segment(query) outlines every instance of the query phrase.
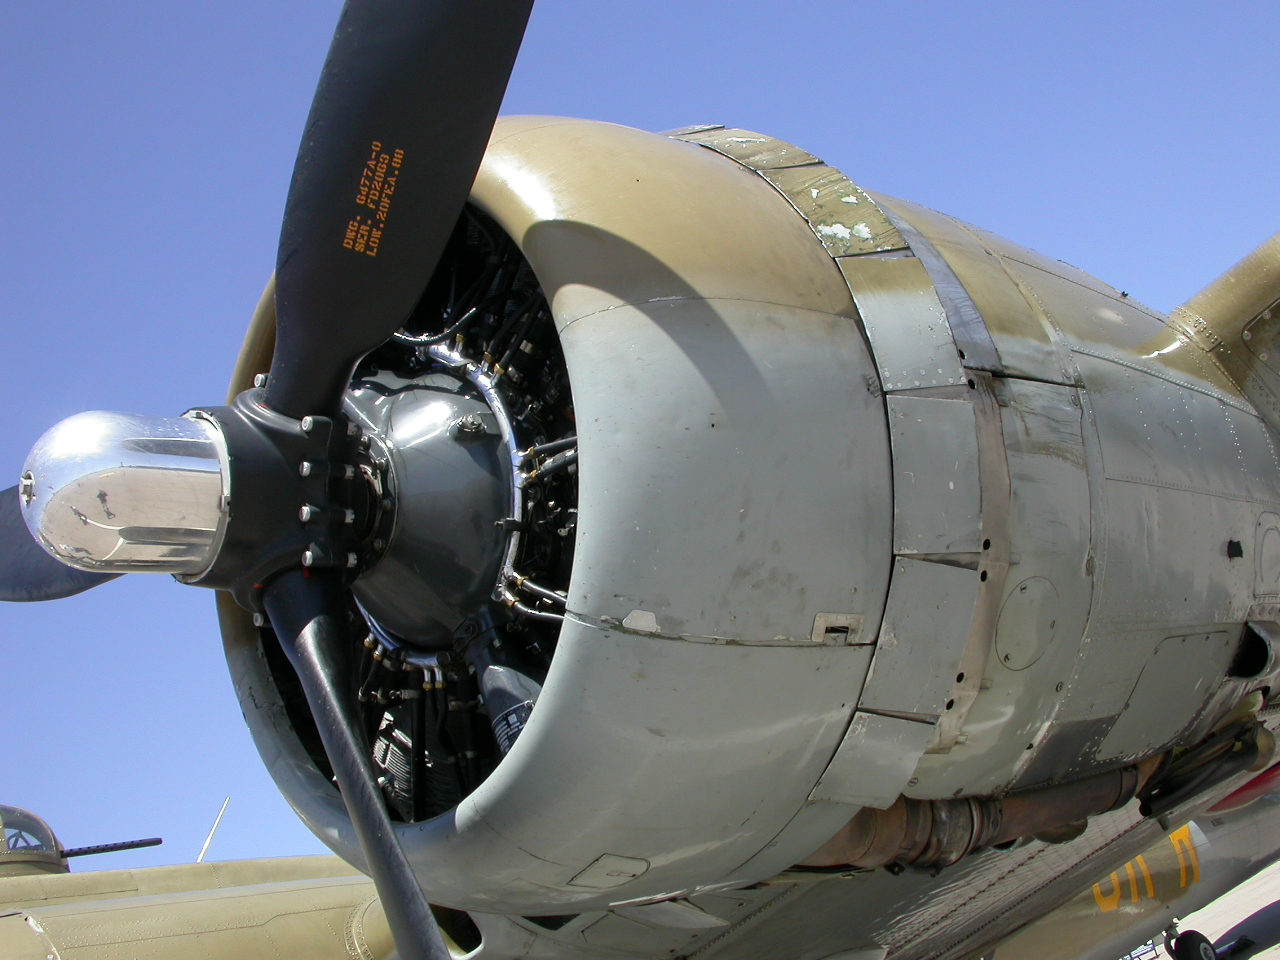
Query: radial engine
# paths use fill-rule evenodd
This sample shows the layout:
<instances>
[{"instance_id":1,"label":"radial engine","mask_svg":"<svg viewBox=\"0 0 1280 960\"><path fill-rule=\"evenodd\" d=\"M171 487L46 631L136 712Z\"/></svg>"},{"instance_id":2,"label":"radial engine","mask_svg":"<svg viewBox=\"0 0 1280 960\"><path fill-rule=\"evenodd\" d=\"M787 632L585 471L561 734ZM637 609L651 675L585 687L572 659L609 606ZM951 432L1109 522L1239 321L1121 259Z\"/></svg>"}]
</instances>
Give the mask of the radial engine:
<instances>
[{"instance_id":1,"label":"radial engine","mask_svg":"<svg viewBox=\"0 0 1280 960\"><path fill-rule=\"evenodd\" d=\"M198 408L175 420L86 413L55 427L32 453L21 488L26 519L43 546L69 564L100 574L152 569L222 590L217 600L231 673L256 744L280 789L318 837L357 866L365 860L301 679L275 630L306 612L272 609L271 579L302 557L302 577L330 577L349 641L334 661L386 809L416 877L433 903L482 912L561 914L755 883L788 869L939 868L991 845L1078 836L1086 818L1131 802L1156 817L1269 760L1274 742L1257 716L1274 683L1280 599L1280 485L1269 372L1247 376L1214 356L1213 315L1160 316L1078 270L911 203L871 194L802 149L749 131L704 126L663 135L555 117L500 120L466 206L416 307L393 336L360 359L335 416L293 419L265 404L276 316L270 287L248 334L227 407Z\"/></svg>"}]
</instances>

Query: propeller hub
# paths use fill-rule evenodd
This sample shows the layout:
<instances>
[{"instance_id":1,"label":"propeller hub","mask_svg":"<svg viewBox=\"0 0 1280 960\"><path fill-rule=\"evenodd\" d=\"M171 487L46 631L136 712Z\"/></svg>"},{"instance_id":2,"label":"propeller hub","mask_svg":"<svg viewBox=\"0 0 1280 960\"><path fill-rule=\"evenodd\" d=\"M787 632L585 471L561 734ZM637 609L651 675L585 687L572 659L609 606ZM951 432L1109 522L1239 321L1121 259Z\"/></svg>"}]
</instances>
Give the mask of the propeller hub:
<instances>
[{"instance_id":1,"label":"propeller hub","mask_svg":"<svg viewBox=\"0 0 1280 960\"><path fill-rule=\"evenodd\" d=\"M384 629L399 638L424 647L450 646L455 628L489 601L499 575L506 538L502 523L508 512L512 480L510 462L493 412L463 381L447 374L431 374L408 382L385 372L375 378L359 379L347 396L347 410L373 440L372 454L386 466L388 500L394 505L394 523L386 545L377 562L355 582L352 589L366 611Z\"/></svg>"},{"instance_id":2,"label":"propeller hub","mask_svg":"<svg viewBox=\"0 0 1280 960\"><path fill-rule=\"evenodd\" d=\"M190 575L206 570L215 557L227 520L226 447L218 427L202 419L160 417L96 411L78 414L60 422L43 435L28 456L19 488L23 517L33 537L54 557L78 569L105 573L154 572Z\"/></svg>"}]
</instances>

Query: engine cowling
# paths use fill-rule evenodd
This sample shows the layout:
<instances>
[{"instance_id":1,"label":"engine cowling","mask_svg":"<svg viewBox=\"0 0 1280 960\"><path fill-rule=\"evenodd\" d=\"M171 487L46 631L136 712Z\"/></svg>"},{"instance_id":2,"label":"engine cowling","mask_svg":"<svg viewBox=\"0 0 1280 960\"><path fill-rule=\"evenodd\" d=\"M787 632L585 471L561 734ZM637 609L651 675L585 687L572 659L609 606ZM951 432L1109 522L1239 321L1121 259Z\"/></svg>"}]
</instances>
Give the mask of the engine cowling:
<instances>
[{"instance_id":1,"label":"engine cowling","mask_svg":"<svg viewBox=\"0 0 1280 960\"><path fill-rule=\"evenodd\" d=\"M576 554L558 649L527 728L490 777L454 810L429 822L398 827L429 896L436 902L488 911L529 912L659 897L785 867L829 837L852 812L832 803L792 824L843 736L867 670L888 581L892 514L887 428L876 373L841 274L817 237L769 184L697 145L609 125L537 118L500 122L471 199L520 246L552 307L574 393L580 466ZM292 805L336 853L360 860L339 797L316 769L287 719L248 617L225 601L220 607L233 675L259 748ZM793 838L746 869L790 825ZM269 318L261 318L249 341L269 336Z\"/></svg>"},{"instance_id":2,"label":"engine cowling","mask_svg":"<svg viewBox=\"0 0 1280 960\"><path fill-rule=\"evenodd\" d=\"M452 808L396 828L429 898L450 907L496 913L565 913L755 882L806 859L863 810L955 797L990 797L1112 770L1130 771L1173 745L1196 743L1278 669L1269 647L1280 599L1253 592L1272 572L1266 503L1277 501L1266 430L1232 381L1205 364L1158 318L1085 275L911 205L870 196L802 150L748 132L697 128L672 137L560 118L511 118L499 122L471 196L472 207L514 243L550 307L572 394L578 467L573 558L549 667L533 686L510 686L528 707L492 772ZM285 796L320 839L357 866L361 857L340 798L328 781L270 643L230 599L219 603L231 672L257 746ZM1131 435L1134 405L1157 419L1190 423L1182 439L1214 454L1201 461ZM266 365L273 320L267 296L247 339L233 393ZM1210 497L1213 534L1177 527L1193 497ZM380 554L404 557L394 542L363 557L376 578ZM1135 510L1127 494L1150 488L1149 509ZM380 612L356 583L372 625ZM1063 810L1063 825L1098 810ZM1227 451L1245 467L1219 469Z\"/></svg>"}]
</instances>

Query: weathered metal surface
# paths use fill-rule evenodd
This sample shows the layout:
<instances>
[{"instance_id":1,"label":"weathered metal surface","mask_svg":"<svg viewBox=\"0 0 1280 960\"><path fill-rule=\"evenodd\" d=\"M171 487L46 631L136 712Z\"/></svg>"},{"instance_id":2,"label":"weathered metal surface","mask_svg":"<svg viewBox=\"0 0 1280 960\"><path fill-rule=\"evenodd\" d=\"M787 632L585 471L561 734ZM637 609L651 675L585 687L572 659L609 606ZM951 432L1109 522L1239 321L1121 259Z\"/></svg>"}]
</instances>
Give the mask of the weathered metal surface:
<instances>
[{"instance_id":1,"label":"weathered metal surface","mask_svg":"<svg viewBox=\"0 0 1280 960\"><path fill-rule=\"evenodd\" d=\"M819 159L806 151L778 139L747 130L721 128L681 134L680 139L701 144L743 164L754 170L775 169L820 164Z\"/></svg>"},{"instance_id":2,"label":"weathered metal surface","mask_svg":"<svg viewBox=\"0 0 1280 960\"><path fill-rule=\"evenodd\" d=\"M611 953L623 952L651 956L667 955L670 951L698 938L696 932L652 926L609 912L581 931L580 937L591 948L607 950Z\"/></svg>"},{"instance_id":3,"label":"weathered metal surface","mask_svg":"<svg viewBox=\"0 0 1280 960\"><path fill-rule=\"evenodd\" d=\"M1217 631L1209 633L1167 637L1159 642L1148 658L1113 727L1096 752L1097 761L1106 761L1124 757L1142 757L1169 742L1189 724L1229 666L1236 647L1237 631Z\"/></svg>"},{"instance_id":4,"label":"weathered metal surface","mask_svg":"<svg viewBox=\"0 0 1280 960\"><path fill-rule=\"evenodd\" d=\"M1174 310L1169 318L1170 322L1210 355L1234 380L1272 426L1280 430L1280 368L1276 348L1280 333L1280 233L1270 238L1184 305Z\"/></svg>"},{"instance_id":5,"label":"weathered metal surface","mask_svg":"<svg viewBox=\"0 0 1280 960\"><path fill-rule=\"evenodd\" d=\"M805 219L830 254L840 262L874 351L885 391L963 382L953 326L973 354L975 368L1000 371L1000 362L980 315L953 271L918 231L885 209L840 172L784 142L747 131L691 128L693 132L676 131L673 136L711 148L756 172L775 187ZM893 260L917 260L903 234L910 229L929 264L881 268L875 264L883 257ZM869 266L843 258L871 255Z\"/></svg>"},{"instance_id":6,"label":"weathered metal surface","mask_svg":"<svg viewBox=\"0 0 1280 960\"><path fill-rule=\"evenodd\" d=\"M1248 354L1264 367L1274 378L1280 378L1280 323L1275 322L1275 314L1280 309L1273 306L1265 310L1245 327L1241 335Z\"/></svg>"},{"instance_id":7,"label":"weathered metal surface","mask_svg":"<svg viewBox=\"0 0 1280 960\"><path fill-rule=\"evenodd\" d=\"M908 251L908 246L899 230L885 213L865 192L839 171L825 165L759 171L761 175L783 193L807 221L832 256L837 257L892 251Z\"/></svg>"},{"instance_id":8,"label":"weathered metal surface","mask_svg":"<svg viewBox=\"0 0 1280 960\"><path fill-rule=\"evenodd\" d=\"M926 237L886 203L881 207L924 266L945 309L947 319L960 355L966 367L996 373L1003 373L1003 367L995 344L982 316L955 271Z\"/></svg>"},{"instance_id":9,"label":"weathered metal surface","mask_svg":"<svg viewBox=\"0 0 1280 960\"><path fill-rule=\"evenodd\" d=\"M948 696L948 709L941 715L937 740L928 748L931 753L947 753L960 741L962 729L984 683L1000 605L1011 561L1011 481L1001 416L990 373L970 371L969 383L975 420L981 494L981 542L977 560L978 586L967 643L955 681Z\"/></svg>"},{"instance_id":10,"label":"weathered metal surface","mask_svg":"<svg viewBox=\"0 0 1280 960\"><path fill-rule=\"evenodd\" d=\"M67 960L170 960L196 956L210 960L233 960L263 956L303 956L320 960L348 960L352 957L385 958L394 948L371 882L365 877L339 878L177 893L161 897L139 897L35 908L0 919L0 953L7 958L43 959L51 955Z\"/></svg>"},{"instance_id":11,"label":"weathered metal surface","mask_svg":"<svg viewBox=\"0 0 1280 960\"><path fill-rule=\"evenodd\" d=\"M956 677L969 639L972 614L980 581L978 570L899 557L895 561L892 581L871 673L859 701L859 709L919 715L921 719L934 719L947 711L948 694Z\"/></svg>"},{"instance_id":12,"label":"weathered metal surface","mask_svg":"<svg viewBox=\"0 0 1280 960\"><path fill-rule=\"evenodd\" d=\"M965 382L965 377L943 309L921 263L916 258L890 259L855 257L837 261L853 295L873 352L885 392L960 384Z\"/></svg>"},{"instance_id":13,"label":"weathered metal surface","mask_svg":"<svg viewBox=\"0 0 1280 960\"><path fill-rule=\"evenodd\" d=\"M962 734L951 755L928 755L920 763L912 796L950 796L957 790L985 794L1005 787L1020 768L1033 761L1039 738L1047 735L1062 695L1076 667L1076 655L1091 603L1092 577L1086 570L1091 538L1090 491L1081 425L1082 412L1073 388L1022 380L994 379L992 403L1001 424L1003 444L981 443L983 452L995 447L983 470L983 545L982 562L989 579L981 581L970 647L987 655L976 671L966 666L966 685L972 679L986 688L974 691ZM999 644L1001 615L1022 583L1035 577L1048 581L1057 597L1058 615L1045 617L1039 607L1026 611L1038 621L1053 622L1051 641L1025 669L1011 670L991 641L993 634ZM961 707L963 686L958 684L951 695ZM994 481L1004 460L1004 488ZM998 507L1003 503L1007 511L1002 521Z\"/></svg>"},{"instance_id":14,"label":"weathered metal surface","mask_svg":"<svg viewBox=\"0 0 1280 960\"><path fill-rule=\"evenodd\" d=\"M1259 514L1254 533L1254 563L1255 573L1254 594L1256 598L1271 598L1280 596L1280 514L1272 512L1264 512Z\"/></svg>"},{"instance_id":15,"label":"weathered metal surface","mask_svg":"<svg viewBox=\"0 0 1280 960\"><path fill-rule=\"evenodd\" d=\"M1095 404L1105 470L1109 479L1261 502L1274 502L1280 491L1276 478L1280 471L1274 440L1256 415L1234 402L1226 402L1209 390L1184 388L1162 377L1151 376L1125 363L1082 354L1076 359Z\"/></svg>"},{"instance_id":16,"label":"weathered metal surface","mask_svg":"<svg viewBox=\"0 0 1280 960\"><path fill-rule=\"evenodd\" d=\"M1181 387L1210 393L1249 412L1254 412L1237 385L1217 362L1165 317L1153 311L1126 294L1065 263L1052 260L976 229L973 234L1000 256L1002 264L1040 311L1052 336L1075 354L1083 353L1121 362ZM1064 361L1069 367L1073 360L1068 356Z\"/></svg>"},{"instance_id":17,"label":"weathered metal surface","mask_svg":"<svg viewBox=\"0 0 1280 960\"><path fill-rule=\"evenodd\" d=\"M574 403L595 411L589 421L580 416L579 445L584 463L580 481L580 530L574 573L582 589L570 591L570 609L591 622L622 622L635 610L653 614L656 635L745 642L809 641L817 614L844 613L878 616L879 579L887 572L887 558L870 560L854 542L871 546L888 533L888 517L873 516L872 502L888 505L887 449L881 401L866 390L866 376L874 376L852 324L840 318L734 301L679 301L616 309L572 323L561 333L571 375L584 370ZM588 377L585 370L613 370L610 378ZM812 348L821 339L825 359L817 360ZM752 455L767 448L767 459Z\"/></svg>"},{"instance_id":18,"label":"weathered metal surface","mask_svg":"<svg viewBox=\"0 0 1280 960\"><path fill-rule=\"evenodd\" d=\"M954 272L977 311L994 345L1005 375L1059 383L1074 383L1066 348L1056 343L1033 296L1006 267L1003 260L976 230L957 220L916 204L870 192L874 200L912 226L928 241Z\"/></svg>"},{"instance_id":19,"label":"weathered metal surface","mask_svg":"<svg viewBox=\"0 0 1280 960\"><path fill-rule=\"evenodd\" d=\"M835 756L810 795L812 801L829 801L886 809L893 804L906 788L921 754L936 735L935 724L859 711L855 715Z\"/></svg>"},{"instance_id":20,"label":"weathered metal surface","mask_svg":"<svg viewBox=\"0 0 1280 960\"><path fill-rule=\"evenodd\" d=\"M1076 360L1090 392L1105 474L1103 506L1107 531L1106 570L1095 619L1099 627L1158 625L1183 626L1244 620L1254 595L1254 564L1228 556L1228 540L1248 542L1251 557L1258 516L1280 504L1280 466L1271 436L1259 418L1209 389L1188 389L1127 364L1079 353Z\"/></svg>"},{"instance_id":21,"label":"weathered metal surface","mask_svg":"<svg viewBox=\"0 0 1280 960\"><path fill-rule=\"evenodd\" d=\"M677 135L732 157L772 183L802 215L839 265L853 295L886 392L961 387L955 401L978 410L985 426L950 431L899 410L895 417L892 396L887 404L898 428L895 432L895 552L927 556L971 554L965 562L976 564L981 541L983 562L969 639L947 701L951 706L938 725L931 752L948 752L959 740L968 711L978 696L1008 565L1008 479L1001 433L989 386L977 370L1001 371L1001 361L978 311L959 278L926 237L907 222L886 209L837 171L818 164L776 170L778 157L796 155L779 142L741 137L740 130ZM928 451L939 442L954 458L954 467L938 470ZM973 378L962 365L967 350L972 357ZM981 395L970 396L961 385L967 384ZM972 466L982 461L980 482ZM981 520L976 495L981 487Z\"/></svg>"},{"instance_id":22,"label":"weathered metal surface","mask_svg":"<svg viewBox=\"0 0 1280 960\"><path fill-rule=\"evenodd\" d=\"M1159 625L1187 629L1204 624L1245 621L1252 601L1254 578L1251 564L1228 557L1229 541L1249 537L1258 507L1212 494L1109 480L1105 481L1108 531L1106 565L1095 607L1095 633Z\"/></svg>"},{"instance_id":23,"label":"weathered metal surface","mask_svg":"<svg viewBox=\"0 0 1280 960\"><path fill-rule=\"evenodd\" d=\"M894 551L897 555L970 553L976 555L982 548L981 496L973 404L966 400L891 395L886 398L893 455L894 511Z\"/></svg>"},{"instance_id":24,"label":"weathered metal surface","mask_svg":"<svg viewBox=\"0 0 1280 960\"><path fill-rule=\"evenodd\" d=\"M1021 770L1013 789L1027 788L1050 782L1071 779L1095 766L1097 750L1118 718L1113 715L1081 720L1064 720L1058 717L1050 730L1040 739L1030 760Z\"/></svg>"},{"instance_id":25,"label":"weathered metal surface","mask_svg":"<svg viewBox=\"0 0 1280 960\"><path fill-rule=\"evenodd\" d=\"M173 865L131 870L117 870L38 876L0 878L0 909L34 908L93 900L156 896L262 884L320 880L339 877L364 877L344 861L334 856L307 856Z\"/></svg>"},{"instance_id":26,"label":"weathered metal surface","mask_svg":"<svg viewBox=\"0 0 1280 960\"><path fill-rule=\"evenodd\" d=\"M532 263L559 325L621 305L682 298L731 299L771 303L853 318L853 302L831 259L802 218L764 178L744 175L742 168L709 149L624 127L555 118L523 117L500 120L473 190L472 201L502 224Z\"/></svg>"},{"instance_id":27,"label":"weathered metal surface","mask_svg":"<svg viewBox=\"0 0 1280 960\"><path fill-rule=\"evenodd\" d=\"M1062 614L1062 606L1055 587L1051 581L1043 577L1034 576L1018 582L1000 608L995 637L995 652L998 664L1010 670L1021 671L1033 666L1049 648L1056 634L1058 620Z\"/></svg>"}]
</instances>

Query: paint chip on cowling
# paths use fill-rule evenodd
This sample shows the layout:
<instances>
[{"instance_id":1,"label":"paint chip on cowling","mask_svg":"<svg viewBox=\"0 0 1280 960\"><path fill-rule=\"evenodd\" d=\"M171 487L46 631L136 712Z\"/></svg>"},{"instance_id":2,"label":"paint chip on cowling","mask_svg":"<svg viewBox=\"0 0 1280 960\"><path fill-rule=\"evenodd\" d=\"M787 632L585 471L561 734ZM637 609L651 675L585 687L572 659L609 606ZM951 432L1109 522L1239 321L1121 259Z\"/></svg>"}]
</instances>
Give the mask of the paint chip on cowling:
<instances>
[{"instance_id":1,"label":"paint chip on cowling","mask_svg":"<svg viewBox=\"0 0 1280 960\"><path fill-rule=\"evenodd\" d=\"M656 617L652 612L640 610L633 610L622 620L622 626L626 629L642 633L658 633L658 628Z\"/></svg>"},{"instance_id":2,"label":"paint chip on cowling","mask_svg":"<svg viewBox=\"0 0 1280 960\"><path fill-rule=\"evenodd\" d=\"M843 240L847 240L851 238L852 234L849 228L842 224L821 225L817 226L816 230L820 235L828 237L834 237Z\"/></svg>"},{"instance_id":3,"label":"paint chip on cowling","mask_svg":"<svg viewBox=\"0 0 1280 960\"><path fill-rule=\"evenodd\" d=\"M816 188L811 188L810 190L811 198L816 199L818 196L820 191Z\"/></svg>"},{"instance_id":4,"label":"paint chip on cowling","mask_svg":"<svg viewBox=\"0 0 1280 960\"><path fill-rule=\"evenodd\" d=\"M863 240L870 240L872 236L871 231L866 222L860 222L853 227L853 235Z\"/></svg>"},{"instance_id":5,"label":"paint chip on cowling","mask_svg":"<svg viewBox=\"0 0 1280 960\"><path fill-rule=\"evenodd\" d=\"M842 203L855 204L860 203L860 199L858 197L850 195L851 196L845 196L840 198Z\"/></svg>"}]
</instances>

